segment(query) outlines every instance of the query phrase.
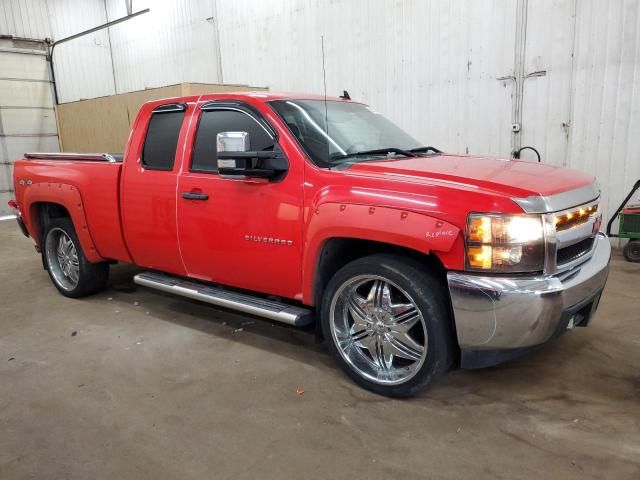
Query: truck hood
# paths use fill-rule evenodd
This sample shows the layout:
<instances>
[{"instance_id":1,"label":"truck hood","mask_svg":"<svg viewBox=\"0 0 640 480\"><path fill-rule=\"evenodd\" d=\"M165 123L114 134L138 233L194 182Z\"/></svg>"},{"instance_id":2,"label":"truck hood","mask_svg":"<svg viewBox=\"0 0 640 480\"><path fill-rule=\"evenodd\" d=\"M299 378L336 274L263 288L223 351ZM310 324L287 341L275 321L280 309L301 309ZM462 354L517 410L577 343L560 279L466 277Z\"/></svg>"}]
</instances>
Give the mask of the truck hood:
<instances>
[{"instance_id":1,"label":"truck hood","mask_svg":"<svg viewBox=\"0 0 640 480\"><path fill-rule=\"evenodd\" d=\"M461 188L481 189L513 198L523 198L535 195L547 196L579 188L591 184L594 179L591 175L570 169L526 161L476 156L443 154L441 155L366 161L352 164L349 168L349 174L380 176L385 178L423 183L452 183Z\"/></svg>"}]
</instances>

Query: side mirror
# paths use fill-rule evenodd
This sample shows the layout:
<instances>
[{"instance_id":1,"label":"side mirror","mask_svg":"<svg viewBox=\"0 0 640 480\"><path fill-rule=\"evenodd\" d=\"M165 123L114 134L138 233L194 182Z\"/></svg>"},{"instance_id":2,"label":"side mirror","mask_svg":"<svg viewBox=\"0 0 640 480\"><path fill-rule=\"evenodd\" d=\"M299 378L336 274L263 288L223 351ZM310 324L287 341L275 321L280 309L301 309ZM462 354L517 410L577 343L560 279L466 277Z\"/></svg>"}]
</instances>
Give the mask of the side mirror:
<instances>
[{"instance_id":1,"label":"side mirror","mask_svg":"<svg viewBox=\"0 0 640 480\"><path fill-rule=\"evenodd\" d=\"M278 180L285 176L288 169L288 160L276 142L272 151L250 151L250 141L248 132L219 132L216 137L218 174L223 178L238 180L245 180L253 178L268 180Z\"/></svg>"},{"instance_id":2,"label":"side mirror","mask_svg":"<svg viewBox=\"0 0 640 480\"><path fill-rule=\"evenodd\" d=\"M243 132L240 131L236 132L221 132L217 134L216 141L216 148L218 153L225 152L245 152L249 150L249 136L248 132Z\"/></svg>"}]
</instances>

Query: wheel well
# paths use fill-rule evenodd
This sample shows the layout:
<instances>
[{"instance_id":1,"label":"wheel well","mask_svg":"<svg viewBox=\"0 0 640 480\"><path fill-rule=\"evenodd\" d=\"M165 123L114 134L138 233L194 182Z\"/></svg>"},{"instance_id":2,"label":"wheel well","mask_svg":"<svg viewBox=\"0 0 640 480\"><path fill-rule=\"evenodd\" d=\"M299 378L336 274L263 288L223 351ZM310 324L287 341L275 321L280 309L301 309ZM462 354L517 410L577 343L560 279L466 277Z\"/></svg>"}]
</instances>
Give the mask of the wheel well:
<instances>
[{"instance_id":1,"label":"wheel well","mask_svg":"<svg viewBox=\"0 0 640 480\"><path fill-rule=\"evenodd\" d=\"M355 260L369 255L383 253L393 254L409 258L421 265L435 275L446 288L447 283L446 270L438 257L432 253L428 254L408 248L386 243L360 239L348 238L334 238L327 241L323 247L318 260L316 272L314 278L314 301L317 311L319 311L324 291L328 283L338 270L348 263ZM315 325L316 341L322 342L324 338L320 322L316 320ZM457 338L455 322L450 301L447 293L447 301L449 305L452 331L454 338ZM454 342L457 349L457 342Z\"/></svg>"},{"instance_id":2,"label":"wheel well","mask_svg":"<svg viewBox=\"0 0 640 480\"><path fill-rule=\"evenodd\" d=\"M314 304L319 307L326 286L330 280L340 268L354 260L373 254L388 253L408 257L421 264L446 282L446 271L438 258L432 254L428 254L404 247L369 240L350 238L332 238L325 243L319 256L314 281Z\"/></svg>"},{"instance_id":3,"label":"wheel well","mask_svg":"<svg viewBox=\"0 0 640 480\"><path fill-rule=\"evenodd\" d=\"M48 202L37 202L32 207L32 217L35 221L38 234L38 244L41 245L44 234L51 220L55 218L71 218L68 210L63 206L59 204Z\"/></svg>"}]
</instances>

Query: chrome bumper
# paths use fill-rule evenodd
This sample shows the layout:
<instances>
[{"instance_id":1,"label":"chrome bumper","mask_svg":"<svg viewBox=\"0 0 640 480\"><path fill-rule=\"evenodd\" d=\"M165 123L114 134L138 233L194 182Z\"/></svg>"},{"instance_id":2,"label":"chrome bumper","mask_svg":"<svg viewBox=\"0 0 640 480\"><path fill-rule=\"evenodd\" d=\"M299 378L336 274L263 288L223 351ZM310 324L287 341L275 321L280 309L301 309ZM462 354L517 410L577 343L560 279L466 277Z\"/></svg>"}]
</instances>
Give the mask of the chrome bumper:
<instances>
[{"instance_id":1,"label":"chrome bumper","mask_svg":"<svg viewBox=\"0 0 640 480\"><path fill-rule=\"evenodd\" d=\"M597 306L600 294L605 285L608 276L611 248L608 238L603 234L597 234L591 258L584 263L558 275L549 276L523 277L483 276L460 272L449 272L447 275L459 345L462 351L509 350L522 349L546 342L557 332L566 328L582 318L585 324Z\"/></svg>"}]
</instances>

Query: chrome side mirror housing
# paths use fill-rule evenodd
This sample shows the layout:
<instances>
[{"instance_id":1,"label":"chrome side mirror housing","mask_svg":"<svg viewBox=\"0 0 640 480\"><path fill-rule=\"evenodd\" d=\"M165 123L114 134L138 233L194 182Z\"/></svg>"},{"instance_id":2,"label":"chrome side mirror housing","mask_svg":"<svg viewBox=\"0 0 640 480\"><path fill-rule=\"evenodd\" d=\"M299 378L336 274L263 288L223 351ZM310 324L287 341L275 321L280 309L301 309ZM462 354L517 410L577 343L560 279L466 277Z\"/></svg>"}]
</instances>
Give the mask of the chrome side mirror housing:
<instances>
[{"instance_id":1,"label":"chrome side mirror housing","mask_svg":"<svg viewBox=\"0 0 640 480\"><path fill-rule=\"evenodd\" d=\"M236 152L245 152L249 151L250 145L250 138L248 132L237 131L219 132L216 137L216 150L218 154L217 165L219 170L227 168L236 168L241 167L238 163L236 158L228 158L228 155L231 155Z\"/></svg>"},{"instance_id":2,"label":"chrome side mirror housing","mask_svg":"<svg viewBox=\"0 0 640 480\"><path fill-rule=\"evenodd\" d=\"M231 180L241 180L245 181L251 179L262 182L277 181L285 176L288 169L288 160L276 142L273 149L264 151L251 151L248 132L221 132L217 134L216 142L218 174L223 178Z\"/></svg>"}]
</instances>

